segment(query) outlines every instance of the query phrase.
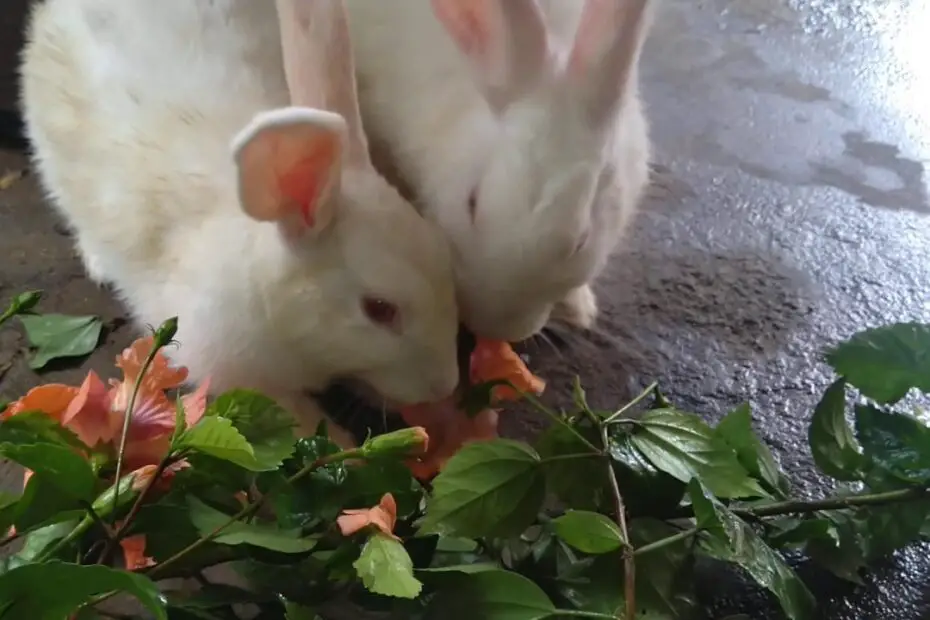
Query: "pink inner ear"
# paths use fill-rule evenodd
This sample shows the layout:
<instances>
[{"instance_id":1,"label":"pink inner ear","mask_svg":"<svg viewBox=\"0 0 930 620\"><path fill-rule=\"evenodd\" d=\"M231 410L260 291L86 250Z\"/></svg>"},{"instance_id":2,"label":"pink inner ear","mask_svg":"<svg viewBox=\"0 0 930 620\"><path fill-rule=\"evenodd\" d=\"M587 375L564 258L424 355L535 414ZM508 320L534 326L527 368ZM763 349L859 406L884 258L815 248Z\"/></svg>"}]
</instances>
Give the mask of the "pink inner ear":
<instances>
[{"instance_id":1,"label":"pink inner ear","mask_svg":"<svg viewBox=\"0 0 930 620\"><path fill-rule=\"evenodd\" d=\"M466 2L447 0L433 0L434 11L437 17L443 24L465 54L483 60L489 46L489 15L490 7L488 2L484 0L473 0Z\"/></svg>"},{"instance_id":2,"label":"pink inner ear","mask_svg":"<svg viewBox=\"0 0 930 620\"><path fill-rule=\"evenodd\" d=\"M277 180L279 191L284 201L298 207L304 222L309 227L315 227L320 198L337 156L336 139L324 139L302 158L291 163L285 171L278 173Z\"/></svg>"},{"instance_id":3,"label":"pink inner ear","mask_svg":"<svg viewBox=\"0 0 930 620\"><path fill-rule=\"evenodd\" d=\"M568 71L575 73L580 73L588 70L590 64L596 54L602 51L604 35L609 31L611 21L605 22L605 20L614 20L616 16L611 13L619 10L613 0L586 0L577 30L568 63Z\"/></svg>"}]
</instances>

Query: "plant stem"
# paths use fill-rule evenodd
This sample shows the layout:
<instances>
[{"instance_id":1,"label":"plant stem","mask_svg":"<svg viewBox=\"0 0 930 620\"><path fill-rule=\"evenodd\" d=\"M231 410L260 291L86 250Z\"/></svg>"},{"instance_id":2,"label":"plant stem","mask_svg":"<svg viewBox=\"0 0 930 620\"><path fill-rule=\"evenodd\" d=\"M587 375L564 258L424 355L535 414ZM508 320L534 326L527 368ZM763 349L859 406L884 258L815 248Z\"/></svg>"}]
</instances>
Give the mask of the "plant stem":
<instances>
[{"instance_id":1,"label":"plant stem","mask_svg":"<svg viewBox=\"0 0 930 620\"><path fill-rule=\"evenodd\" d=\"M176 459L170 454L164 457L159 464L154 474L148 481L137 497L126 517L107 542L107 545L101 554L98 564L107 564L119 541L123 538L140 511L143 504L147 497L158 480L164 472ZM118 492L118 488L113 491Z\"/></svg>"},{"instance_id":2,"label":"plant stem","mask_svg":"<svg viewBox=\"0 0 930 620\"><path fill-rule=\"evenodd\" d=\"M900 503L930 497L927 488L911 488L875 493L854 495L842 497L834 497L808 501L804 500L787 500L748 508L732 509L733 514L743 517L763 517L790 514L804 514L828 510L852 509L859 507Z\"/></svg>"},{"instance_id":3,"label":"plant stem","mask_svg":"<svg viewBox=\"0 0 930 620\"><path fill-rule=\"evenodd\" d=\"M153 348L145 360L136 379L124 416L116 466L115 479L117 482L121 480L123 462L125 457L126 444L133 410L142 381L160 347L157 346L157 342L153 338ZM111 517L115 523L119 496L119 489L118 484L114 492L113 509Z\"/></svg>"},{"instance_id":4,"label":"plant stem","mask_svg":"<svg viewBox=\"0 0 930 620\"><path fill-rule=\"evenodd\" d=\"M558 609L549 616L567 616L589 618L596 618L612 620L616 620L616 616L598 612L580 610L562 609Z\"/></svg>"},{"instance_id":5,"label":"plant stem","mask_svg":"<svg viewBox=\"0 0 930 620\"><path fill-rule=\"evenodd\" d=\"M655 391L658 386L658 382L652 382L646 389L633 399L608 417L602 424L608 425L614 422L616 419L621 417L631 409Z\"/></svg>"},{"instance_id":6,"label":"plant stem","mask_svg":"<svg viewBox=\"0 0 930 620\"><path fill-rule=\"evenodd\" d=\"M626 520L625 507L617 478L611 460L606 458L606 466L614 501L614 505L621 532L626 543L623 550L624 596L626 607L626 620L634 620L636 614L635 591L635 563L630 541ZM602 445L605 451L609 448L608 428L606 422L601 424L600 428Z\"/></svg>"},{"instance_id":7,"label":"plant stem","mask_svg":"<svg viewBox=\"0 0 930 620\"><path fill-rule=\"evenodd\" d=\"M542 464L559 461L584 459L599 458L603 458L603 454L591 452L593 453L578 453L558 455L542 458L541 462Z\"/></svg>"},{"instance_id":8,"label":"plant stem","mask_svg":"<svg viewBox=\"0 0 930 620\"><path fill-rule=\"evenodd\" d=\"M633 555L639 555L646 554L660 549L680 541L686 540L696 535L700 530L700 528L694 527L677 533L667 537L642 546L635 549Z\"/></svg>"},{"instance_id":9,"label":"plant stem","mask_svg":"<svg viewBox=\"0 0 930 620\"><path fill-rule=\"evenodd\" d=\"M601 454L602 451L575 429L572 425L565 422L557 413L546 406L537 398L534 395L527 392L522 392L521 396L537 410L547 415L554 423L567 428L576 438L587 446L593 453Z\"/></svg>"},{"instance_id":10,"label":"plant stem","mask_svg":"<svg viewBox=\"0 0 930 620\"><path fill-rule=\"evenodd\" d=\"M206 535L200 538L153 568L146 573L152 579L172 565L190 553L198 549L212 540L228 527L237 521L255 514L264 504L273 492L269 491L231 517L225 522ZM365 458L364 452L360 447L320 458L309 464L287 479L287 484L292 484L323 466L348 460Z\"/></svg>"}]
</instances>

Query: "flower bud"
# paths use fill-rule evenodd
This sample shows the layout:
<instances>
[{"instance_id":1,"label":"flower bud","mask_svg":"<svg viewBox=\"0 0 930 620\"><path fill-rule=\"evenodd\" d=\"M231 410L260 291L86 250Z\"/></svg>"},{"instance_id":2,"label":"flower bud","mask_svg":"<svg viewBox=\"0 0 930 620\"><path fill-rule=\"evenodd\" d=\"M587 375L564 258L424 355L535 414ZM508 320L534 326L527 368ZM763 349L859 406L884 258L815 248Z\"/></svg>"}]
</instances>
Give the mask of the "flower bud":
<instances>
[{"instance_id":1,"label":"flower bud","mask_svg":"<svg viewBox=\"0 0 930 620\"><path fill-rule=\"evenodd\" d=\"M173 339L176 334L178 326L178 317L171 317L163 322L154 333L154 341L153 345L157 350L169 344Z\"/></svg>"},{"instance_id":2,"label":"flower bud","mask_svg":"<svg viewBox=\"0 0 930 620\"><path fill-rule=\"evenodd\" d=\"M424 428L418 426L402 429L373 437L367 440L360 449L366 458L392 456L411 456L426 453L429 438Z\"/></svg>"}]
</instances>

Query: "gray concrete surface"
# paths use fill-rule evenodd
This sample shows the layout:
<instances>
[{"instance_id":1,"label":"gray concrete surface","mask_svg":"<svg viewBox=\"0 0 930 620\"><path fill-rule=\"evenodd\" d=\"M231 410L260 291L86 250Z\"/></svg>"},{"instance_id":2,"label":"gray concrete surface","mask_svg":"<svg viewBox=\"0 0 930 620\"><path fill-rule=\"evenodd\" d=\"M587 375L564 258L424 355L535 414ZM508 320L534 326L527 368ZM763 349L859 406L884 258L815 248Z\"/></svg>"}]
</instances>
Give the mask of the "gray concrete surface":
<instances>
[{"instance_id":1,"label":"gray concrete surface","mask_svg":"<svg viewBox=\"0 0 930 620\"><path fill-rule=\"evenodd\" d=\"M812 468L805 434L812 407L831 376L818 355L823 347L862 328L905 319L930 320L930 205L926 167L930 151L930 4L926 0L666 0L647 48L643 75L656 146L655 187L624 253L618 256L599 285L605 311L597 335L571 337L560 353L541 341L525 346L535 369L550 381L550 399L564 399L571 376L580 373L594 402L609 407L656 377L680 405L715 419L739 401L752 401L760 430L802 492L815 496L829 491ZM114 352L132 337L118 305L84 279L67 241L29 177L0 193L0 242L5 261L0 278L0 298L33 286L49 291L43 309L102 313L111 329L106 345L86 364L109 373ZM833 620L915 620L930 616L930 546L916 545L874 568L860 589L840 584L816 572L805 572L822 605L822 618ZM756 620L781 617L767 597L733 577L703 574L699 585L710 619L741 612ZM13 396L37 380L21 362L22 338L13 330L0 333L1 391ZM531 433L541 422L525 415L504 420L509 433ZM21 153L0 153L0 171L26 166ZM61 371L50 376L76 382L82 371Z\"/></svg>"}]
</instances>

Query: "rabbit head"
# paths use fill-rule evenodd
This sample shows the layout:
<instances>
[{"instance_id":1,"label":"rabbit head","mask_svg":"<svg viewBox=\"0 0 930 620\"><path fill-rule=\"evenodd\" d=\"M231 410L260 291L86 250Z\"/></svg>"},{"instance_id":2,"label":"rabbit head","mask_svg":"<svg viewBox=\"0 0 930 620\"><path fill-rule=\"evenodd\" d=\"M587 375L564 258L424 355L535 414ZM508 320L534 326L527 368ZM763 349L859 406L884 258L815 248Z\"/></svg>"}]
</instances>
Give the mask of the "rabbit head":
<instances>
[{"instance_id":1,"label":"rabbit head","mask_svg":"<svg viewBox=\"0 0 930 620\"><path fill-rule=\"evenodd\" d=\"M454 245L462 318L477 334L517 341L538 332L549 319L554 307L574 290L589 283L603 267L637 205L647 179L648 135L638 96L637 66L648 17L648 0L586 0L571 45L561 49L548 31L537 0L431 0L433 12L466 60L476 84L496 121L492 129L464 126L480 144L476 155L446 183L435 217Z\"/></svg>"},{"instance_id":2,"label":"rabbit head","mask_svg":"<svg viewBox=\"0 0 930 620\"><path fill-rule=\"evenodd\" d=\"M237 172L239 205L251 219L274 224L270 233L279 238L275 282L265 304L277 338L299 350L306 342L306 365L319 369L325 365L325 375L361 380L387 399L407 404L443 398L453 391L458 381L456 341L458 322L450 253L442 235L427 222L375 171L367 155L367 146L358 111L347 30L339 2L321 3L309 0L278 0L286 78L293 106L260 113L233 139L232 150Z\"/></svg>"}]
</instances>

